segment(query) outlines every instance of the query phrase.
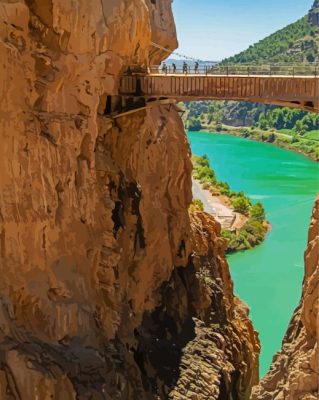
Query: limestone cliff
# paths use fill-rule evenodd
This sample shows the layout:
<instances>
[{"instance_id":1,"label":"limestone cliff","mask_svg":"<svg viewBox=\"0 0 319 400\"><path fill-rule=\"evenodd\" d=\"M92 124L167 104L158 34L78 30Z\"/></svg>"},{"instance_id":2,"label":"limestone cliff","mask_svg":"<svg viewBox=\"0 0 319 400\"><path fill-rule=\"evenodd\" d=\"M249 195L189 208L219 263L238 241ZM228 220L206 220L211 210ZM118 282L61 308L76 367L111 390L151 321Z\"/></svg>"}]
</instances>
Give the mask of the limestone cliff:
<instances>
[{"instance_id":1,"label":"limestone cliff","mask_svg":"<svg viewBox=\"0 0 319 400\"><path fill-rule=\"evenodd\" d=\"M225 257L226 241L220 237L221 227L210 215L202 212L195 212L192 216L192 238L194 251L186 271L187 277L191 275L192 279L187 286L187 294L192 299L195 315L193 319L195 326L195 337L185 347L181 361L181 372L176 385L170 396L171 400L194 399L198 400L203 399L249 399L251 386L258 381L258 357L260 349L259 342L248 315L247 307L237 298L233 294L233 285ZM193 269L197 279L194 283Z\"/></svg>"},{"instance_id":2,"label":"limestone cliff","mask_svg":"<svg viewBox=\"0 0 319 400\"><path fill-rule=\"evenodd\" d=\"M305 275L300 303L293 316L283 342L281 351L274 357L272 365L269 372L266 376L254 390L251 400L314 400L318 399L319 391L319 374L318 333L319 297L319 196L314 207L311 224L308 237L308 245L305 255Z\"/></svg>"},{"instance_id":3,"label":"limestone cliff","mask_svg":"<svg viewBox=\"0 0 319 400\"><path fill-rule=\"evenodd\" d=\"M0 274L0 399L43 400L93 399L124 400L163 399L246 399L257 378L259 345L243 304L233 296L232 285L224 255L224 244L218 236L219 226L208 215L194 215L192 224L187 211L191 200L191 172L190 151L181 120L173 106L162 106L115 119L105 115L106 98L117 95L120 76L128 66L144 67L162 59L164 54L150 45L152 41L172 50L177 44L170 0L0 0L0 7Z\"/></svg>"}]
</instances>

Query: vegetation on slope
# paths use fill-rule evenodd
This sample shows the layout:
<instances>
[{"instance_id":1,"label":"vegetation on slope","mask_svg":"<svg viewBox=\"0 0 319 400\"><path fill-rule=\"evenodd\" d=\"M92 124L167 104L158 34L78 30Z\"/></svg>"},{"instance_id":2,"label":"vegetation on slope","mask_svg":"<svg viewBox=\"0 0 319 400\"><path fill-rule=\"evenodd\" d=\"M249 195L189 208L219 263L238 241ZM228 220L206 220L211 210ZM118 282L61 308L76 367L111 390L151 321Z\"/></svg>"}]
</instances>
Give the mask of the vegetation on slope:
<instances>
[{"instance_id":1,"label":"vegetation on slope","mask_svg":"<svg viewBox=\"0 0 319 400\"><path fill-rule=\"evenodd\" d=\"M309 22L309 14L299 20L274 33L240 53L232 57L230 57L222 61L222 64L253 63L251 64L272 63L294 63L313 62L319 60L318 50L319 27Z\"/></svg>"},{"instance_id":2,"label":"vegetation on slope","mask_svg":"<svg viewBox=\"0 0 319 400\"><path fill-rule=\"evenodd\" d=\"M224 195L229 199L235 212L239 213L249 218L240 230L236 230L222 229L222 235L227 241L227 253L249 249L259 244L265 239L267 231L267 226L265 212L263 205L259 202L254 205L245 193L232 191L227 182L218 181L214 171L211 167L207 156L203 155L202 157L196 156L193 157L193 177L201 183L205 189L208 189L214 196L219 195ZM203 203L196 198L190 206L190 212L198 210L203 210Z\"/></svg>"},{"instance_id":3,"label":"vegetation on slope","mask_svg":"<svg viewBox=\"0 0 319 400\"><path fill-rule=\"evenodd\" d=\"M257 140L268 141L277 145L300 152L315 160L319 161L319 124L318 115L290 109L260 104L229 101L205 101L185 104L186 111L184 119L189 130L197 131L204 128L216 131L223 131ZM223 60L221 64L233 64L248 63L252 64L279 63L297 63L319 61L319 21L318 2L315 2L308 15L269 36L235 56ZM255 128L251 130L245 129L235 129L231 127L251 127Z\"/></svg>"},{"instance_id":4,"label":"vegetation on slope","mask_svg":"<svg viewBox=\"0 0 319 400\"><path fill-rule=\"evenodd\" d=\"M233 110L234 116L233 124L237 125L235 120L245 122L238 125L252 125L264 130L271 128L278 130L284 129L293 131L298 134L304 135L306 132L318 130L319 124L319 115L316 113L311 113L286 107L278 107L274 106L261 108L257 106L249 110L245 102L237 111ZM186 128L192 131L198 131L202 129L204 125L210 125L213 121L215 124L228 123L225 115L226 111L225 106L226 101L199 101L201 102L184 103L183 105L186 112ZM235 106L242 103L228 102Z\"/></svg>"},{"instance_id":5,"label":"vegetation on slope","mask_svg":"<svg viewBox=\"0 0 319 400\"><path fill-rule=\"evenodd\" d=\"M214 132L223 132L250 139L274 144L280 147L292 150L304 154L315 161L319 161L319 115L314 113L307 113L296 109L292 109L285 107L268 107L260 108L257 106L248 110L248 104L231 102L219 101L220 102L202 101L203 102L185 103L181 105L186 111L183 117L186 128L191 131L208 130ZM226 120L225 115L229 110L230 102L236 109L236 115L233 120ZM244 126L237 122L244 120Z\"/></svg>"}]
</instances>

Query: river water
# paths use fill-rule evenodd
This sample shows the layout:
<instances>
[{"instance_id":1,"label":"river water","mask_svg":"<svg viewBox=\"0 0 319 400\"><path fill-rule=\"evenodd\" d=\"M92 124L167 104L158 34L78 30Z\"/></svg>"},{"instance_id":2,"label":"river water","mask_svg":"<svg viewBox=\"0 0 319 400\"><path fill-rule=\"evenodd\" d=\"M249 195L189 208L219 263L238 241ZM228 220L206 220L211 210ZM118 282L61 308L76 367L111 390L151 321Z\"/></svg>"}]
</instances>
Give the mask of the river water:
<instances>
[{"instance_id":1,"label":"river water","mask_svg":"<svg viewBox=\"0 0 319 400\"><path fill-rule=\"evenodd\" d=\"M261 341L262 349L260 360L260 377L268 371L273 355L280 349L282 340L293 312L300 299L304 270L303 255L306 245L311 213L316 194L319 190L319 165L303 156L271 145L225 135L200 132L188 132L193 154L200 155L207 154L218 179L228 182L233 190L243 191L255 201L262 201L272 228L264 243L254 249L237 253L228 257L236 294L250 306L250 315Z\"/></svg>"}]
</instances>

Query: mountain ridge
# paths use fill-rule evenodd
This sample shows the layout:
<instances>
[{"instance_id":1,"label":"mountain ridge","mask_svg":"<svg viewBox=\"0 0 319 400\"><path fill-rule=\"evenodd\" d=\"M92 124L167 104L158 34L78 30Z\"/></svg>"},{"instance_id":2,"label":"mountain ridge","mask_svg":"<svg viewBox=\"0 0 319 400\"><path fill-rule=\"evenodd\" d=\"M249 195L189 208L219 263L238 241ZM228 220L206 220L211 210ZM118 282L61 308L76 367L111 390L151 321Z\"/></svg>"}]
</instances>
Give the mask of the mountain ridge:
<instances>
[{"instance_id":1,"label":"mountain ridge","mask_svg":"<svg viewBox=\"0 0 319 400\"><path fill-rule=\"evenodd\" d=\"M231 57L225 58L220 64L262 63L263 62L285 63L290 62L306 62L310 63L319 61L319 49L318 45L319 41L319 2L315 1L312 7L306 15L295 22L288 25L266 37L258 42L253 44L241 52Z\"/></svg>"}]
</instances>

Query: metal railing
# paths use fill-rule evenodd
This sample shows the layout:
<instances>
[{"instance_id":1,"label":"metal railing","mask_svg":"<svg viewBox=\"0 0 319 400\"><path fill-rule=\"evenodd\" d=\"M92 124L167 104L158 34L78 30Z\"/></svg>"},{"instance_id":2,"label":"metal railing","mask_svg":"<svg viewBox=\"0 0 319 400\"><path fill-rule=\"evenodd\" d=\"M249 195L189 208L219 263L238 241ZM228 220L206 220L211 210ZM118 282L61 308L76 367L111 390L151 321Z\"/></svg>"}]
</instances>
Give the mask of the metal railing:
<instances>
[{"instance_id":1,"label":"metal railing","mask_svg":"<svg viewBox=\"0 0 319 400\"><path fill-rule=\"evenodd\" d=\"M178 75L192 75L196 74L201 75L235 75L252 76L256 75L267 76L319 76L319 64L290 64L256 65L235 64L231 65L216 65L210 66L208 65L195 67L188 65L181 67L175 68L171 65L151 66L145 73L149 74Z\"/></svg>"}]
</instances>

